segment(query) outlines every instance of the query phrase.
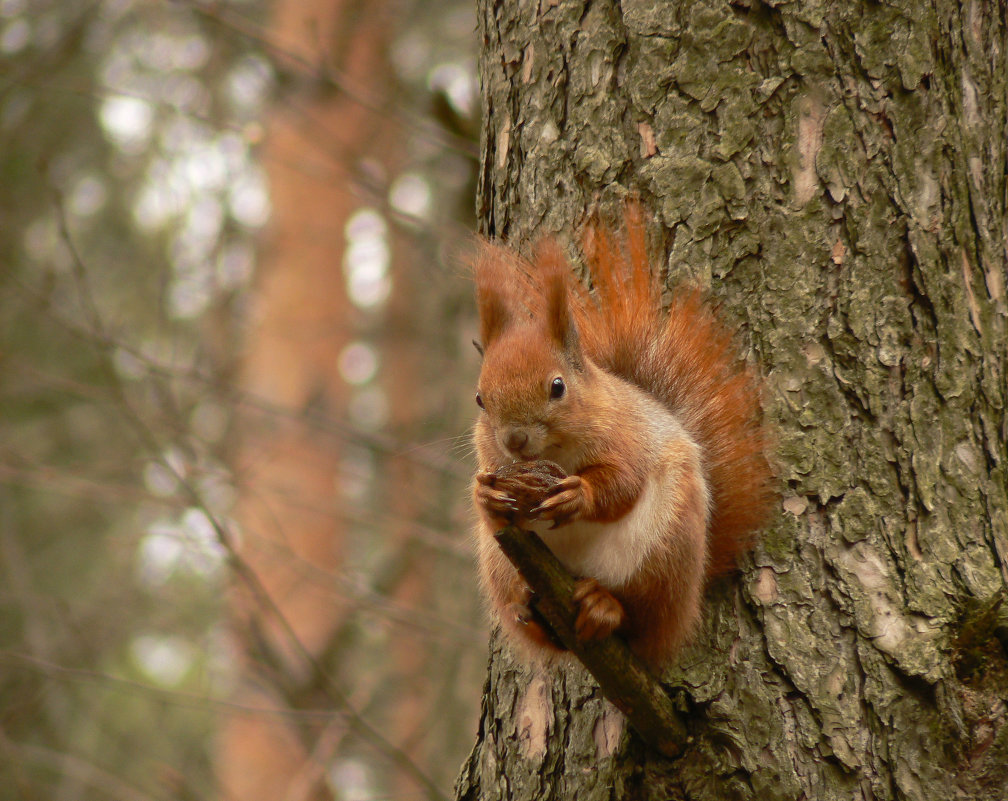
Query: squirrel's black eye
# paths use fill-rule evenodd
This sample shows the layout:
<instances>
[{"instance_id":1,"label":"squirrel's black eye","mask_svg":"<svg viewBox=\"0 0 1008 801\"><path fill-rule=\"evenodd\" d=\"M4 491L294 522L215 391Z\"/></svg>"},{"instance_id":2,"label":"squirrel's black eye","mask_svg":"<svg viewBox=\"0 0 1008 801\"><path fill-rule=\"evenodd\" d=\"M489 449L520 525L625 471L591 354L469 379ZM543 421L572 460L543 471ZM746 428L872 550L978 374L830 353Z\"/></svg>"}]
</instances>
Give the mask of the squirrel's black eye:
<instances>
[{"instance_id":1,"label":"squirrel's black eye","mask_svg":"<svg viewBox=\"0 0 1008 801\"><path fill-rule=\"evenodd\" d=\"M557 377L553 379L550 388L550 399L559 399L565 394L565 383L561 377Z\"/></svg>"},{"instance_id":2,"label":"squirrel's black eye","mask_svg":"<svg viewBox=\"0 0 1008 801\"><path fill-rule=\"evenodd\" d=\"M484 409L485 407L480 393L478 391L474 397L479 408Z\"/></svg>"}]
</instances>

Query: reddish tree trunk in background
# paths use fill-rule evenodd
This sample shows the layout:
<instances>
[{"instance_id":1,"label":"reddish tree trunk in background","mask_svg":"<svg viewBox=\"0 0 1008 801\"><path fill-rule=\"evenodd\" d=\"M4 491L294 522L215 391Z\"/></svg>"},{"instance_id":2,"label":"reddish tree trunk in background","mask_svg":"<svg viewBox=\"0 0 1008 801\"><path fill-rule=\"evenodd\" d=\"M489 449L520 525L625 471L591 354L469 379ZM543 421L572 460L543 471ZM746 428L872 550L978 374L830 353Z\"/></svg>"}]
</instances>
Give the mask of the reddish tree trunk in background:
<instances>
[{"instance_id":1,"label":"reddish tree trunk in background","mask_svg":"<svg viewBox=\"0 0 1008 801\"><path fill-rule=\"evenodd\" d=\"M302 704L312 707L311 670L300 648L314 658L321 657L346 609L333 580L344 560L344 528L339 510L347 389L337 369L340 354L352 336L352 313L343 278L344 226L361 201L353 194L348 176L361 158L387 159L389 139L387 118L341 91L311 78L310 68L331 69L365 92L387 85L388 3L363 4L333 0L277 0L273 12L269 41L290 55L292 86L287 87L268 121L262 160L269 174L273 214L249 317L249 329L240 386L254 401L242 407L236 475L241 492L238 508L241 531L240 554L269 600L252 589L239 573L235 598L242 649L247 657L246 682L237 702L276 710L292 704L276 687L304 682ZM235 715L226 722L219 737L218 772L225 797L247 800L326 797L323 779L332 748L318 730L277 715ZM263 653L271 653L274 664L262 665ZM319 424L319 419L335 421L336 429ZM327 706L321 695L314 706Z\"/></svg>"}]
</instances>

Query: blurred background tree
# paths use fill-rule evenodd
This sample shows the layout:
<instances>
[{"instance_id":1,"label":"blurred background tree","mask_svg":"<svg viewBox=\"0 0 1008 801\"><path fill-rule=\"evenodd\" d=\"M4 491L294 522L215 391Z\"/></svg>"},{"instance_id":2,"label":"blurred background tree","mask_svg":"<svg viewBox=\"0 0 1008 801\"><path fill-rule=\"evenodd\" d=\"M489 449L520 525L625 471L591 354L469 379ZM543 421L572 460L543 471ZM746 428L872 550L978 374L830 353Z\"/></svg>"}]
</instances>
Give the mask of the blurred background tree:
<instances>
[{"instance_id":1,"label":"blurred background tree","mask_svg":"<svg viewBox=\"0 0 1008 801\"><path fill-rule=\"evenodd\" d=\"M0 798L428 798L447 794L475 728L486 641L466 542L466 431L476 357L468 347L469 289L451 255L471 223L477 129L473 12L462 2L175 2L1 0L0 5L0 365L0 600Z\"/></svg>"}]
</instances>

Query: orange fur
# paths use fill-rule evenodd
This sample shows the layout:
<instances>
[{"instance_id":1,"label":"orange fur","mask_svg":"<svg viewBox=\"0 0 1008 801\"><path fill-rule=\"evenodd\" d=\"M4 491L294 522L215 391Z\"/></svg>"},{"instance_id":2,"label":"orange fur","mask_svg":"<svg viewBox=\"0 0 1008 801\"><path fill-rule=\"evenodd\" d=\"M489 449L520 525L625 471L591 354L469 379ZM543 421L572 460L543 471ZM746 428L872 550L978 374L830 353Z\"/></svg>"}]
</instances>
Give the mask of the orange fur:
<instances>
[{"instance_id":1,"label":"orange fur","mask_svg":"<svg viewBox=\"0 0 1008 801\"><path fill-rule=\"evenodd\" d=\"M585 248L595 289L591 294L581 285L575 288L575 315L585 351L599 366L647 390L673 411L704 452L712 509L709 539L709 576L731 571L739 555L750 547L755 531L766 521L772 501L771 476L766 457L767 437L760 421L758 382L752 372L739 359L733 338L695 288L678 291L666 310L662 307L660 278L652 272L646 252L644 229L639 210L631 205L626 214L626 247L624 251L609 231L594 226L587 231Z\"/></svg>"},{"instance_id":2,"label":"orange fur","mask_svg":"<svg viewBox=\"0 0 1008 801\"><path fill-rule=\"evenodd\" d=\"M640 211L627 208L624 239L595 224L587 229L583 247L592 282L591 290L575 281L558 245L541 242L530 261L499 245L486 244L474 266L484 357L478 392L485 409L476 425L475 438L480 472L491 472L516 459L553 459L571 478L541 520L558 524L542 536L569 568L602 585L582 609L586 636L604 636L616 625L637 652L654 663L665 661L689 635L698 620L703 586L710 577L729 570L768 514L772 498L755 379L737 357L731 336L695 290L680 291L664 310L660 280L650 269ZM522 582L491 536L500 523L493 490L474 485L481 574L485 590L506 632L536 655L552 647L521 613ZM557 380L564 390L555 398ZM604 602L608 592L617 603Z\"/></svg>"}]
</instances>

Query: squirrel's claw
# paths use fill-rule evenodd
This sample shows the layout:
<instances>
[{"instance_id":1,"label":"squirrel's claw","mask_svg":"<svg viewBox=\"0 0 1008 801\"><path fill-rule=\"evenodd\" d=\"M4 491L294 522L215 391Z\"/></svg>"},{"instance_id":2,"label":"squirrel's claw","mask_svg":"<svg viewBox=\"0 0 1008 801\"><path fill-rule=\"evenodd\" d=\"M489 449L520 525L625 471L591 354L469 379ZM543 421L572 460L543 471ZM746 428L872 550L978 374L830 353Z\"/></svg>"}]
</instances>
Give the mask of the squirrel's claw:
<instances>
[{"instance_id":1,"label":"squirrel's claw","mask_svg":"<svg viewBox=\"0 0 1008 801\"><path fill-rule=\"evenodd\" d=\"M511 588L509 600L505 607L506 622L514 624L521 630L524 636L541 647L551 651L556 650L562 651L567 649L553 632L546 627L533 609L535 601L535 593L524 580L517 577Z\"/></svg>"},{"instance_id":2,"label":"squirrel's claw","mask_svg":"<svg viewBox=\"0 0 1008 801\"><path fill-rule=\"evenodd\" d=\"M485 483L480 483L475 492L476 500L489 517L492 524L496 529L503 528L513 522L518 512L517 502L505 492L495 489Z\"/></svg>"},{"instance_id":3,"label":"squirrel's claw","mask_svg":"<svg viewBox=\"0 0 1008 801\"><path fill-rule=\"evenodd\" d=\"M531 510L530 516L535 518L553 521L552 528L568 523L583 516L586 499L583 482L580 476L574 475L557 482L550 490L549 496L537 506Z\"/></svg>"},{"instance_id":4,"label":"squirrel's claw","mask_svg":"<svg viewBox=\"0 0 1008 801\"><path fill-rule=\"evenodd\" d=\"M571 475L562 479L552 486L548 492L552 495L564 491L574 489L579 489L583 488L583 479L578 475Z\"/></svg>"},{"instance_id":5,"label":"squirrel's claw","mask_svg":"<svg viewBox=\"0 0 1008 801\"><path fill-rule=\"evenodd\" d=\"M482 486L493 487L495 484L497 478L495 472L484 471L476 473L475 478L478 484Z\"/></svg>"},{"instance_id":6,"label":"squirrel's claw","mask_svg":"<svg viewBox=\"0 0 1008 801\"><path fill-rule=\"evenodd\" d=\"M541 647L549 651L566 650L565 646L557 639L555 635L538 621L530 606L516 602L507 604L506 612L512 622L520 629L524 636Z\"/></svg>"},{"instance_id":7,"label":"squirrel's claw","mask_svg":"<svg viewBox=\"0 0 1008 801\"><path fill-rule=\"evenodd\" d=\"M508 609L515 622L524 627L533 621L533 614L530 605L517 602L513 602L508 605Z\"/></svg>"}]
</instances>

